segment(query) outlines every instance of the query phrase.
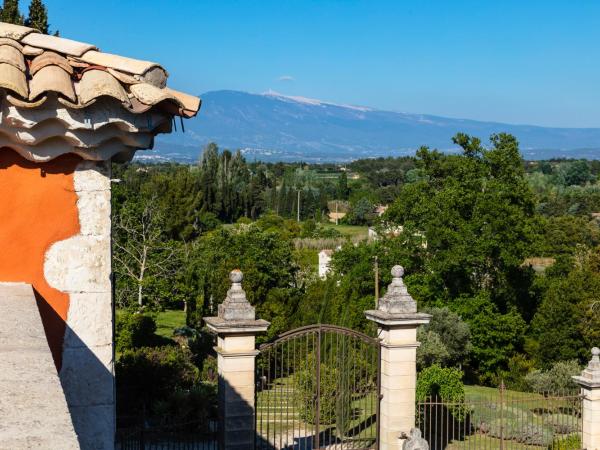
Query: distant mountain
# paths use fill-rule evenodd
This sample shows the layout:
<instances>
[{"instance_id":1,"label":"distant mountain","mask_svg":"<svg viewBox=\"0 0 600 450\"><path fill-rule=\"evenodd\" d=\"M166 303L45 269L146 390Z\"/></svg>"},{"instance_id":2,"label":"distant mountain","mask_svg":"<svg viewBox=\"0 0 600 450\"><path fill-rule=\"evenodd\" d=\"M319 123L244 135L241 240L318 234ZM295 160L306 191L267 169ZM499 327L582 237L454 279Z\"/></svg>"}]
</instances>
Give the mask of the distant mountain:
<instances>
[{"instance_id":1,"label":"distant mountain","mask_svg":"<svg viewBox=\"0 0 600 450\"><path fill-rule=\"evenodd\" d=\"M236 91L212 91L201 95L203 102L201 111L196 118L184 122L185 133L179 132L159 137L153 151L137 153L143 158L188 161L197 161L201 148L209 142L216 142L221 148L242 149L248 159L291 161L340 162L369 157L409 155L422 145L446 151L455 151L451 141L452 136L460 131L480 137L485 142L492 133L505 132L513 134L518 138L525 159L544 159L553 157L600 158L600 128L553 128L525 125L517 125L386 111L363 107L336 104L307 98L286 96L276 93L254 94Z\"/></svg>"}]
</instances>

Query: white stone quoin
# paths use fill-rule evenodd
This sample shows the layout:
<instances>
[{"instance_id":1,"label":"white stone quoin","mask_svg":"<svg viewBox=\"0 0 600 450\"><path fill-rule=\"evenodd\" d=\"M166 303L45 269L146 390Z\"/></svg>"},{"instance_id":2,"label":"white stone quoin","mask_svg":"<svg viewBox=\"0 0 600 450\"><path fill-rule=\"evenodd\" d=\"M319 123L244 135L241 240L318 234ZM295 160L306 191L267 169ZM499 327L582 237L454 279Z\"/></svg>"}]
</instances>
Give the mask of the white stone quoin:
<instances>
[{"instance_id":1,"label":"white stone quoin","mask_svg":"<svg viewBox=\"0 0 600 450\"><path fill-rule=\"evenodd\" d=\"M582 420L583 424L582 441L582 447L587 450L600 450L600 349L595 346L592 350L592 358L588 365L584 370L580 376L573 377L575 382L580 385L583 397Z\"/></svg>"},{"instance_id":2,"label":"white stone quoin","mask_svg":"<svg viewBox=\"0 0 600 450\"><path fill-rule=\"evenodd\" d=\"M69 294L70 300L63 347L62 366L59 375L75 428L83 449L113 449L115 429L115 404L113 348L112 343L113 315L112 310L111 253L110 162L81 161L74 174L74 188L78 198L77 203L80 228L80 234L56 243L47 251L44 266L45 277L52 287Z\"/></svg>"},{"instance_id":3,"label":"white stone quoin","mask_svg":"<svg viewBox=\"0 0 600 450\"><path fill-rule=\"evenodd\" d=\"M380 450L401 450L405 440L403 436L408 436L415 425L416 368L417 330L419 325L428 323L432 316L417 312L417 305L408 292L403 282L404 269L400 266L394 266L391 271L393 279L386 293L379 301L378 309L365 311L366 318L373 321L378 325L378 336L381 342L381 384L380 391L381 399L379 423L380 429Z\"/></svg>"},{"instance_id":4,"label":"white stone quoin","mask_svg":"<svg viewBox=\"0 0 600 450\"><path fill-rule=\"evenodd\" d=\"M243 277L242 271L235 270L230 273L231 286L223 303L219 305L217 317L208 317L204 319L209 329L217 334L218 340L216 349L218 356L220 427L220 450L238 450L254 448L255 424L255 359L258 353L255 347L255 335L267 330L269 322L255 319L255 309L249 304L241 284Z\"/></svg>"}]
</instances>

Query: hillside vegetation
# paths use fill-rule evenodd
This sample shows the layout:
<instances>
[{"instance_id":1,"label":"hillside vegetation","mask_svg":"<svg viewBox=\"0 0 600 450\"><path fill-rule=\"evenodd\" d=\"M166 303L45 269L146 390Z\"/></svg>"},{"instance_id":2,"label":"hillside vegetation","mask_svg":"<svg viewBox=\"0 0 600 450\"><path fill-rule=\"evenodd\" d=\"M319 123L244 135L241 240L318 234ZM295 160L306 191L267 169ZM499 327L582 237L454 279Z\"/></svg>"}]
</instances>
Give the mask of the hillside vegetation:
<instances>
[{"instance_id":1,"label":"hillside vegetation","mask_svg":"<svg viewBox=\"0 0 600 450\"><path fill-rule=\"evenodd\" d=\"M516 139L508 134L492 135L490 148L484 148L478 139L460 133L453 141L463 152L453 156L423 147L412 157L359 160L345 166L247 162L240 153L221 150L212 143L196 165L115 165L114 176L122 181L114 186L113 204L116 298L119 309L147 313L175 310L181 313L159 316L161 343L169 333L165 326L180 329L171 344L190 338L188 362L197 369L199 379L207 381L215 362L206 356L210 346L202 336L202 316L214 315L229 286L228 273L236 267L244 271L244 288L259 317L272 322L264 341L295 327L319 322L337 324L370 333L374 332L362 313L375 305L374 261L377 256L382 294L390 280L390 268L397 263L406 267L405 281L421 309L432 312L435 320L420 332L419 369L433 364L460 368L469 383L496 386L502 378L513 389L534 389L537 381L562 361L570 372L588 359L589 349L600 340L600 197L600 161L566 160L527 162L522 159ZM341 246L333 255L332 270L325 280L317 276L316 254L320 248ZM343 201L347 212L337 227L328 221L328 206ZM366 239L368 225L377 230L378 239ZM375 212L378 205L390 206L381 217Z\"/></svg>"}]
</instances>

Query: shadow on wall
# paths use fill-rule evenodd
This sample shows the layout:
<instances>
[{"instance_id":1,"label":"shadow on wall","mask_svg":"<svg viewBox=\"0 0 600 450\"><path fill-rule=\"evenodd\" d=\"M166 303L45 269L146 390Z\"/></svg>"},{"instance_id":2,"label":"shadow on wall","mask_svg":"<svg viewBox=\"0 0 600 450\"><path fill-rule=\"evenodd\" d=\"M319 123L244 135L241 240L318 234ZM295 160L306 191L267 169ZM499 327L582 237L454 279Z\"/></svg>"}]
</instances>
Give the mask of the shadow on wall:
<instances>
[{"instance_id":1,"label":"shadow on wall","mask_svg":"<svg viewBox=\"0 0 600 450\"><path fill-rule=\"evenodd\" d=\"M219 395L219 416L221 420L223 414L227 411L226 428L232 431L219 430L219 449L235 449L276 450L293 449L312 450L312 444L308 445L306 443L289 446L279 447L276 442L270 442L256 432L255 421L253 414L254 406L250 404L230 386L228 382L219 375L218 383L220 392L227 392L226 396ZM226 401L227 405L222 404Z\"/></svg>"},{"instance_id":2,"label":"shadow on wall","mask_svg":"<svg viewBox=\"0 0 600 450\"><path fill-rule=\"evenodd\" d=\"M65 334L62 358L62 366L59 372L59 377L66 399L75 432L82 450L112 450L114 446L115 424L115 409L114 376L112 370L112 346L107 346L105 350L110 353L107 360L109 367L104 363L97 356L54 310L34 288L34 291L39 311L42 318L46 334L48 336L46 327L50 324L61 323L65 328Z\"/></svg>"}]
</instances>

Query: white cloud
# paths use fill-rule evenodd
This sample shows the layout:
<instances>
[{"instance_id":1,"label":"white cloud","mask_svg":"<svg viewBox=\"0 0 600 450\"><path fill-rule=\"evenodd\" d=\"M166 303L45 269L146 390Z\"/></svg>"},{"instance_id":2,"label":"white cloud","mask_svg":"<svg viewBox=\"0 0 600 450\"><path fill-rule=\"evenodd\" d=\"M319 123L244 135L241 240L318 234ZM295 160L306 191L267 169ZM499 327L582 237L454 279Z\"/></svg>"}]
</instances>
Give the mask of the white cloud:
<instances>
[{"instance_id":1,"label":"white cloud","mask_svg":"<svg viewBox=\"0 0 600 450\"><path fill-rule=\"evenodd\" d=\"M295 81L295 78L293 76L289 75L283 75L278 78L278 81L286 82L290 82Z\"/></svg>"}]
</instances>

